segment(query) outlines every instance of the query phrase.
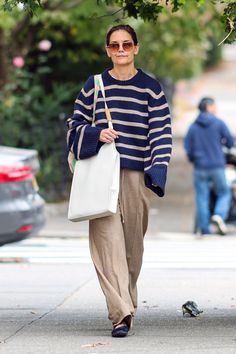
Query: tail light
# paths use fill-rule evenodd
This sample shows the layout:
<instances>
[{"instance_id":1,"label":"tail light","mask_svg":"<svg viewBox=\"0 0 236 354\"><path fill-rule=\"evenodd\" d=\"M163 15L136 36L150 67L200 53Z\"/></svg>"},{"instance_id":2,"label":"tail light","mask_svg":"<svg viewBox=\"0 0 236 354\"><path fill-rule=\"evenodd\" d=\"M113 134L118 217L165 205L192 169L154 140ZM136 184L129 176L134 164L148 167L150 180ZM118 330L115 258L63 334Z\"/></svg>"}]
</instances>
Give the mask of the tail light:
<instances>
[{"instance_id":1,"label":"tail light","mask_svg":"<svg viewBox=\"0 0 236 354\"><path fill-rule=\"evenodd\" d=\"M33 177L32 169L30 166L18 165L13 165L11 166L0 166L0 183L19 182L34 178Z\"/></svg>"},{"instance_id":2,"label":"tail light","mask_svg":"<svg viewBox=\"0 0 236 354\"><path fill-rule=\"evenodd\" d=\"M26 224L28 225L24 225L20 227L17 231L19 233L27 233L29 232L33 229L33 225L31 224Z\"/></svg>"}]
</instances>

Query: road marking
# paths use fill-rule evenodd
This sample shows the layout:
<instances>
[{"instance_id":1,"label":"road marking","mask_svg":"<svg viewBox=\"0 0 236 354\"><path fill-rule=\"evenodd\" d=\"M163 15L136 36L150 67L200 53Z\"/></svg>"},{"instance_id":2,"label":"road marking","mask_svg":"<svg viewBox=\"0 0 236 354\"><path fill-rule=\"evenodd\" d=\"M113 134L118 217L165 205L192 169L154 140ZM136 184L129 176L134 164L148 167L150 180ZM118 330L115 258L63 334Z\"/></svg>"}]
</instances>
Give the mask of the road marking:
<instances>
[{"instance_id":1,"label":"road marking","mask_svg":"<svg viewBox=\"0 0 236 354\"><path fill-rule=\"evenodd\" d=\"M211 269L218 268L229 269L236 268L236 259L235 255L236 243L236 239L227 237L201 240L183 238L178 240L153 240L151 239L145 240L145 249L143 261L143 267L147 269L169 268L180 269L186 268L193 269L209 268ZM67 263L92 264L89 251L88 239L65 240L57 239L41 239L33 238L15 244L11 244L0 247L0 262L15 262L46 263Z\"/></svg>"}]
</instances>

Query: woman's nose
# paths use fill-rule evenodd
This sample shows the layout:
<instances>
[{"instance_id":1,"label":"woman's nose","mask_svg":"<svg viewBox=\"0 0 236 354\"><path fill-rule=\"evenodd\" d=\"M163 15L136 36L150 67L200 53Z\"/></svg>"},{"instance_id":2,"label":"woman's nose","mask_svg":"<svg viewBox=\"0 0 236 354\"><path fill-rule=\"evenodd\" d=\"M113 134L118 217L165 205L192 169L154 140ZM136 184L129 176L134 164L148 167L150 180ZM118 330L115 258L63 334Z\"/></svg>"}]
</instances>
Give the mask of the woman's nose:
<instances>
[{"instance_id":1,"label":"woman's nose","mask_svg":"<svg viewBox=\"0 0 236 354\"><path fill-rule=\"evenodd\" d=\"M119 52L122 51L124 51L122 42L120 45L119 43Z\"/></svg>"}]
</instances>

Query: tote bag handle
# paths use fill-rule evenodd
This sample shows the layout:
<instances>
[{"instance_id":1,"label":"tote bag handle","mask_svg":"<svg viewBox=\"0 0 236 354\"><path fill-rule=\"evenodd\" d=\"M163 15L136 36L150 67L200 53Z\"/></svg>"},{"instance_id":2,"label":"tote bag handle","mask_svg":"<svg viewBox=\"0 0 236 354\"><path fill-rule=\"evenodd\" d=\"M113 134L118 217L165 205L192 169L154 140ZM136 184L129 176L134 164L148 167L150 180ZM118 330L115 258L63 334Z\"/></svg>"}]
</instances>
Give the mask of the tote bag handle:
<instances>
[{"instance_id":1,"label":"tote bag handle","mask_svg":"<svg viewBox=\"0 0 236 354\"><path fill-rule=\"evenodd\" d=\"M106 102L104 85L103 82L101 73L96 75L94 75L94 89L95 89L94 93L94 97L93 114L92 124L94 127L95 117L95 112L96 104L98 96L99 89L100 89L102 94L105 106L105 112L108 125L109 128L113 128L112 119L111 120L111 115Z\"/></svg>"}]
</instances>

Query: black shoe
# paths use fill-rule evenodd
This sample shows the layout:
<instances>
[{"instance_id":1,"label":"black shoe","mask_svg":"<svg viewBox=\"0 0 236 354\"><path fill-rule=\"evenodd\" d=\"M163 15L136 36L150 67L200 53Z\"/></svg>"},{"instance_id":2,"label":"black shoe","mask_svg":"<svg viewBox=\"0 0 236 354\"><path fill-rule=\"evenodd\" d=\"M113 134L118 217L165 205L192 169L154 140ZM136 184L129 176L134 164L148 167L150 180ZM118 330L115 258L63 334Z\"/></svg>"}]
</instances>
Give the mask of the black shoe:
<instances>
[{"instance_id":1,"label":"black shoe","mask_svg":"<svg viewBox=\"0 0 236 354\"><path fill-rule=\"evenodd\" d=\"M119 325L113 328L112 332L111 333L112 337L126 337L128 334L129 329L127 325L125 323L123 326Z\"/></svg>"}]
</instances>

